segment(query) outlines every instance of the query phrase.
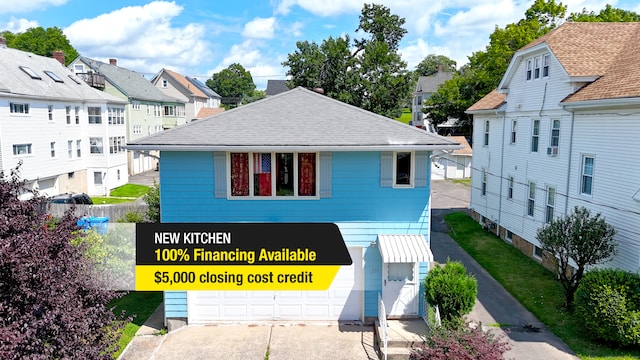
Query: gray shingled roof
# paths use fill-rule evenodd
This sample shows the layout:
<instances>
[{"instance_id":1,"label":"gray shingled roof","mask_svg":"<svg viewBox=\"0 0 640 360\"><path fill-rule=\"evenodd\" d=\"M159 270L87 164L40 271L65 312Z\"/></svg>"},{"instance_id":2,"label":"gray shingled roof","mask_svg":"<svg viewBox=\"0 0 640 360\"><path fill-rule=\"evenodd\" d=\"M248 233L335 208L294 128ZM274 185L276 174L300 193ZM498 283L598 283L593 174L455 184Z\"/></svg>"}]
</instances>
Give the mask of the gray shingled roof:
<instances>
[{"instance_id":1,"label":"gray shingled roof","mask_svg":"<svg viewBox=\"0 0 640 360\"><path fill-rule=\"evenodd\" d=\"M0 47L0 96L16 96L65 101L89 101L117 103L124 103L121 99L93 88L77 77L68 69L61 64L58 60L11 48ZM21 70L20 66L30 67L41 79L32 79L30 75ZM45 69L54 73L64 82L57 82L44 73Z\"/></svg>"},{"instance_id":2,"label":"gray shingled roof","mask_svg":"<svg viewBox=\"0 0 640 360\"><path fill-rule=\"evenodd\" d=\"M82 56L79 59L97 73L104 75L106 80L121 91L127 96L133 99L162 102L183 102L175 98L168 96L158 89L148 80L141 74L130 70Z\"/></svg>"},{"instance_id":3,"label":"gray shingled roof","mask_svg":"<svg viewBox=\"0 0 640 360\"><path fill-rule=\"evenodd\" d=\"M317 151L328 150L385 150L402 149L421 150L462 148L457 142L358 108L306 89L298 87L292 90L200 120L130 142L127 147L131 149L144 150L158 149L163 150L222 150L258 148L275 150L281 148L285 149L298 148L313 149Z\"/></svg>"},{"instance_id":4,"label":"gray shingled roof","mask_svg":"<svg viewBox=\"0 0 640 360\"><path fill-rule=\"evenodd\" d=\"M417 83L415 93L432 93L437 92L439 85L453 78L453 73L444 71L440 71L428 76L420 76Z\"/></svg>"},{"instance_id":5,"label":"gray shingled roof","mask_svg":"<svg viewBox=\"0 0 640 360\"><path fill-rule=\"evenodd\" d=\"M288 81L284 80L268 80L267 85L265 92L266 97L267 96L272 96L289 90L289 89L286 83Z\"/></svg>"}]
</instances>

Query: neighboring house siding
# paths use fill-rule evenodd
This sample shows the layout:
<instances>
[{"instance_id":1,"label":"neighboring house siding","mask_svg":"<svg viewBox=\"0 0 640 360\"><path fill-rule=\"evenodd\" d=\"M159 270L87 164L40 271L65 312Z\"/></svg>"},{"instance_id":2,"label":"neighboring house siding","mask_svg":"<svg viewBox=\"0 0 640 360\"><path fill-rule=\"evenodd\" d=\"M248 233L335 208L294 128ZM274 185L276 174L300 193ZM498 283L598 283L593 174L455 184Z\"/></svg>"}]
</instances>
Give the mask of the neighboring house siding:
<instances>
[{"instance_id":1,"label":"neighboring house siding","mask_svg":"<svg viewBox=\"0 0 640 360\"><path fill-rule=\"evenodd\" d=\"M381 160L380 152L334 152L331 157L331 197L309 200L245 200L216 197L214 179L220 179L220 175L214 172L227 168L213 162L225 159L220 153L200 152L174 152L162 151L160 181L163 187L161 202L163 207L162 223L179 222L330 222L338 224L347 246L359 246L365 248L364 254L365 316L375 316L377 312L377 293L382 290L381 256L375 244L378 234L423 234L429 242L429 208L430 191L428 157L428 152L417 152L416 161L425 163L415 166L417 182L423 182L422 186L411 188L384 188L380 186ZM181 309L186 308L186 297L183 303L178 300L167 308L168 317L187 317ZM423 279L428 270L428 264L421 264L419 278ZM326 161L326 155L321 154L321 161Z\"/></svg>"},{"instance_id":2,"label":"neighboring house siding","mask_svg":"<svg viewBox=\"0 0 640 360\"><path fill-rule=\"evenodd\" d=\"M618 109L614 111L606 110L576 113L575 118L573 150L571 160L571 174L569 186L569 211L575 206L586 206L594 212L600 212L607 222L614 226L617 232L615 238L618 243L618 253L612 263L605 265L618 267L632 271L640 270L640 202L638 195L640 188L640 167L637 166L640 155L638 144L640 137L640 108L624 110ZM594 159L594 176L591 196L580 194L580 187L583 155L591 155ZM615 118L615 126L602 126L611 123L612 118Z\"/></svg>"}]
</instances>

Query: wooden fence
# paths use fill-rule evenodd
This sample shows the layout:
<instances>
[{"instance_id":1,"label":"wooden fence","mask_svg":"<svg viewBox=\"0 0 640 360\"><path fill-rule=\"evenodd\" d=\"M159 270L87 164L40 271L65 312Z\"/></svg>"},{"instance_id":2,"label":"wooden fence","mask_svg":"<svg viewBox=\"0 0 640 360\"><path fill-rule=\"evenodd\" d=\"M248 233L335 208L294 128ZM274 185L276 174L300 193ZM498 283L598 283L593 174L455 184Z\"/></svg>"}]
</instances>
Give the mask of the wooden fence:
<instances>
[{"instance_id":1,"label":"wooden fence","mask_svg":"<svg viewBox=\"0 0 640 360\"><path fill-rule=\"evenodd\" d=\"M143 215L147 213L148 205L143 203L127 203L103 205L84 205L80 204L76 205L67 204L49 203L47 206L47 213L48 213L55 217L60 217L69 209L75 206L75 210L74 215L78 217L86 216L97 217L108 217L110 222L114 222L124 217L128 213L132 213L137 212Z\"/></svg>"}]
</instances>

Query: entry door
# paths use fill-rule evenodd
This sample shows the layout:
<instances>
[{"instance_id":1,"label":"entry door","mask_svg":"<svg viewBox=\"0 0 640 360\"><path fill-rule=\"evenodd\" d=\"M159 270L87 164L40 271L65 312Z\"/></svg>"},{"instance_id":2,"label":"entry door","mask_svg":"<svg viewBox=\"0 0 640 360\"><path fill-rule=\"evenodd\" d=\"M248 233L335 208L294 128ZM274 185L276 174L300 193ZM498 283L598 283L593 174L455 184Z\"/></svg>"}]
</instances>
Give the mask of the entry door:
<instances>
[{"instance_id":1,"label":"entry door","mask_svg":"<svg viewBox=\"0 0 640 360\"><path fill-rule=\"evenodd\" d=\"M417 263L383 263L383 277L382 296L386 311L388 317L418 316L418 302L419 289L418 268Z\"/></svg>"}]
</instances>

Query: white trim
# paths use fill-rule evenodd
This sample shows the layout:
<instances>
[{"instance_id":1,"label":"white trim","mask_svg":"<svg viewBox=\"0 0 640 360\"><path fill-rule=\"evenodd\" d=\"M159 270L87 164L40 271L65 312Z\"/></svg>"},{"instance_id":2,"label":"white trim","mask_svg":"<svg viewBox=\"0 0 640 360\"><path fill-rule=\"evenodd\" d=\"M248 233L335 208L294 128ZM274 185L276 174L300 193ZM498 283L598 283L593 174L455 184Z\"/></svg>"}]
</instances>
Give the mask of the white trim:
<instances>
[{"instance_id":1,"label":"white trim","mask_svg":"<svg viewBox=\"0 0 640 360\"><path fill-rule=\"evenodd\" d=\"M415 188L415 151L393 151L393 167L392 188ZM409 152L411 157L410 162L410 169L409 184L397 184L397 159L398 153L402 153L405 152Z\"/></svg>"}]
</instances>

